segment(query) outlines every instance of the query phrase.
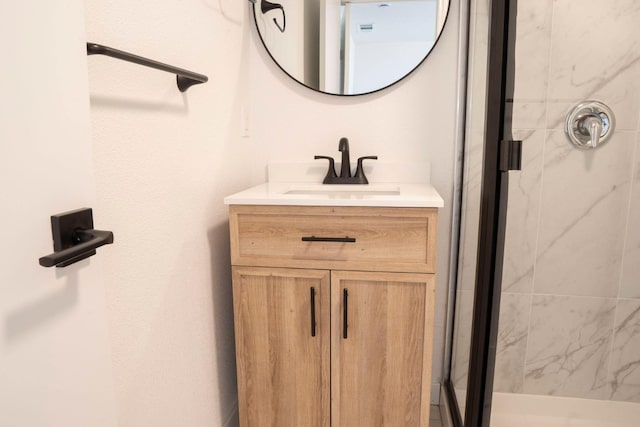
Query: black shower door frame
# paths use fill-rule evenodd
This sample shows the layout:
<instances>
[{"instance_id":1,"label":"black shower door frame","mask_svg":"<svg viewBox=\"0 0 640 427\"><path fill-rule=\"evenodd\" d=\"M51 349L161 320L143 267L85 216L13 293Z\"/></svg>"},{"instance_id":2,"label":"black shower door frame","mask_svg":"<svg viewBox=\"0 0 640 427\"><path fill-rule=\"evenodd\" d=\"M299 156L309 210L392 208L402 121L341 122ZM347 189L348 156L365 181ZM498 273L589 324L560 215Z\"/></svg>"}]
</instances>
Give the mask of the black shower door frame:
<instances>
[{"instance_id":1,"label":"black shower door frame","mask_svg":"<svg viewBox=\"0 0 640 427\"><path fill-rule=\"evenodd\" d=\"M452 412L454 427L490 427L490 422L500 301L506 221L509 161L512 153L519 158L519 153L510 152L511 142L510 117L513 95L515 28L517 0L491 0L489 15L489 37L483 163L476 276L465 413L463 422L450 378L446 382L445 388Z\"/></svg>"}]
</instances>

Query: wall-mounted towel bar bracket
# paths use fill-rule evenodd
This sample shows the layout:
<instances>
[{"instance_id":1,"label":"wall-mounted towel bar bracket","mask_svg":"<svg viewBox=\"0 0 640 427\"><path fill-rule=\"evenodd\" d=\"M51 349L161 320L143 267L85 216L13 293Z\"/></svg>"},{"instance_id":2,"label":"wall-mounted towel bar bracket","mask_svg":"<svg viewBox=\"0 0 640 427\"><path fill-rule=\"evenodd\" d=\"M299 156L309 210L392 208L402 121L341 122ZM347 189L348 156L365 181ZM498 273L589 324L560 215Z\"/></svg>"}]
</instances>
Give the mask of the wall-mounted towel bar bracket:
<instances>
[{"instance_id":1,"label":"wall-mounted towel bar bracket","mask_svg":"<svg viewBox=\"0 0 640 427\"><path fill-rule=\"evenodd\" d=\"M208 82L207 76L166 64L123 51L95 43L87 42L87 55L100 54L141 65L175 74L176 74L177 84L180 91L184 92L193 85Z\"/></svg>"},{"instance_id":2,"label":"wall-mounted towel bar bracket","mask_svg":"<svg viewBox=\"0 0 640 427\"><path fill-rule=\"evenodd\" d=\"M96 254L96 249L104 245L113 243L114 237L112 231L93 230L93 224L92 209L88 208L83 208L51 216L52 235L54 246L54 253L50 254L39 259L39 264L44 267L65 267Z\"/></svg>"}]
</instances>

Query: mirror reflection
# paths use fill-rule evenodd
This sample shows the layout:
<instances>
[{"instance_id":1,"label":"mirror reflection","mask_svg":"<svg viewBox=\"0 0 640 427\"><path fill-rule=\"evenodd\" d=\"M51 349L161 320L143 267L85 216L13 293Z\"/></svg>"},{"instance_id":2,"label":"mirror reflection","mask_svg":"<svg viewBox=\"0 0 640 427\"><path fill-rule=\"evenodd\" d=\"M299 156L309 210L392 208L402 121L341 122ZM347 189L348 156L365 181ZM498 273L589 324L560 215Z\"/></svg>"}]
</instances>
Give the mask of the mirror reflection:
<instances>
[{"instance_id":1,"label":"mirror reflection","mask_svg":"<svg viewBox=\"0 0 640 427\"><path fill-rule=\"evenodd\" d=\"M254 0L254 15L259 34L266 49L277 64L294 79L312 89L331 94L344 95L355 95L373 92L389 86L406 76L422 62L434 46L442 29L448 12L449 0L393 0L383 1L361 0L281 0L274 2L263 0Z\"/></svg>"}]
</instances>

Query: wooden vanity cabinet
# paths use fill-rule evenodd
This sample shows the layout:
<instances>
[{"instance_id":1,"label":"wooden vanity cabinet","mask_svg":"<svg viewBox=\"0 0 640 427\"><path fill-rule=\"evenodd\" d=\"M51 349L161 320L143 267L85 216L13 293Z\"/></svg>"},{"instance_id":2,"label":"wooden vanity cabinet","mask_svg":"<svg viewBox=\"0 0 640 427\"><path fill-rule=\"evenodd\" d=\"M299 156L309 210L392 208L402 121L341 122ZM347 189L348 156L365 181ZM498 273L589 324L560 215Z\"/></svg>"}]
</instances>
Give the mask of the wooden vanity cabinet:
<instances>
[{"instance_id":1,"label":"wooden vanity cabinet","mask_svg":"<svg viewBox=\"0 0 640 427\"><path fill-rule=\"evenodd\" d=\"M434 265L436 208L373 208L258 206L230 205L230 216L234 311L240 421L241 427L390 426L428 426L431 382L431 365L435 287ZM352 241L316 241L325 237L356 239ZM303 241L302 237L316 237L311 241Z\"/></svg>"},{"instance_id":2,"label":"wooden vanity cabinet","mask_svg":"<svg viewBox=\"0 0 640 427\"><path fill-rule=\"evenodd\" d=\"M240 422L240 426L310 426L329 426L330 385L329 312L330 271L313 270L247 267L233 267L233 294ZM315 314L311 310L313 298L315 305Z\"/></svg>"}]
</instances>

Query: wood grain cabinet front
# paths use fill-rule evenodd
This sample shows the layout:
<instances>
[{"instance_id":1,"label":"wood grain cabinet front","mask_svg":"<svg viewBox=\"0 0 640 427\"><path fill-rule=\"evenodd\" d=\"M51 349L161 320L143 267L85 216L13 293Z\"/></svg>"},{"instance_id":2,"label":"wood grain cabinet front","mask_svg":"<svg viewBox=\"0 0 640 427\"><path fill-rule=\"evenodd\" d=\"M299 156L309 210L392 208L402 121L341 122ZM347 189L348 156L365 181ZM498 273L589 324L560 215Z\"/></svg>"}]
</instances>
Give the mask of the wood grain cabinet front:
<instances>
[{"instance_id":1,"label":"wood grain cabinet front","mask_svg":"<svg viewBox=\"0 0 640 427\"><path fill-rule=\"evenodd\" d=\"M437 208L336 207L231 205L229 209L231 234L231 260L233 265L337 269L349 270L435 273L435 241L437 217Z\"/></svg>"},{"instance_id":2,"label":"wood grain cabinet front","mask_svg":"<svg viewBox=\"0 0 640 427\"><path fill-rule=\"evenodd\" d=\"M413 271L399 272L394 268L384 271L384 262L380 261L372 271L361 271L358 259L354 268L333 269L337 247L353 243L340 241L312 241L308 243L329 247L330 257L316 256L314 265L324 268L291 268L279 249L274 251L283 265L260 266L269 253L267 239L255 237L260 229L277 240L282 233L270 231L283 227L280 221L284 216L294 229L298 221L282 212L286 207L258 207L260 217L273 208L277 227L238 224L237 206L231 206L231 247L238 249L240 241L260 241L256 265L233 265L233 293L240 423L241 427L313 427L428 426L430 400L435 274L422 272L423 267L414 267ZM412 208L411 214L397 217L425 218L421 232L415 231L415 223L411 221L412 232L434 241L422 241L420 248L435 248L435 209L424 209L422 213ZM330 216L323 218L326 208L293 208L293 216L304 211L304 223L311 212L317 229L327 230L332 228L322 222L336 220ZM361 208L346 209L339 216L361 216L365 213ZM385 256L392 267L397 267L393 259L394 247L386 247L390 253ZM350 267L349 261L340 259L339 267ZM422 253L423 265L434 260ZM251 230L251 237L242 236L243 230ZM371 208L370 216L376 217L376 208ZM322 249L314 248L315 253L323 253ZM343 230L334 229L336 233L344 234Z\"/></svg>"},{"instance_id":3,"label":"wood grain cabinet front","mask_svg":"<svg viewBox=\"0 0 640 427\"><path fill-rule=\"evenodd\" d=\"M317 270L241 267L233 267L233 294L240 425L266 427L329 426L330 383L329 370L330 362L329 339L329 296L330 272Z\"/></svg>"}]
</instances>

